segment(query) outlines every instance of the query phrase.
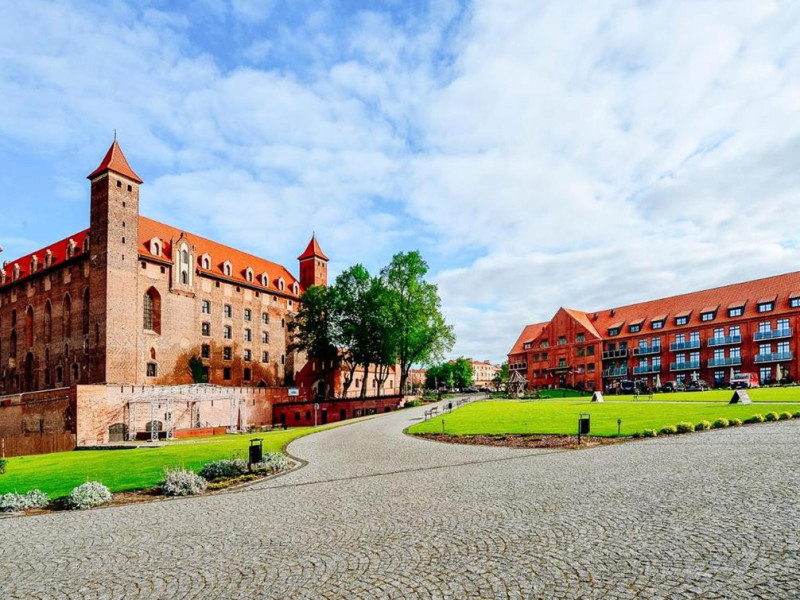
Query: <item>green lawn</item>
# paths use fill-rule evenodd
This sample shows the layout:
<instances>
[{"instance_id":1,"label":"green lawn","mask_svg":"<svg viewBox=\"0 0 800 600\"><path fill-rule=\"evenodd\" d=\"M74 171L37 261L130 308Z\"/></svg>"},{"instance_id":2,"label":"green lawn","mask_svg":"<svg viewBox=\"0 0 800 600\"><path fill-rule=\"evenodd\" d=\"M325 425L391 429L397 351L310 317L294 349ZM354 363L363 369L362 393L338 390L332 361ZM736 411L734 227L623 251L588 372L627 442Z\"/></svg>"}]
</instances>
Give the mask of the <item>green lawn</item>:
<instances>
[{"instance_id":1,"label":"green lawn","mask_svg":"<svg viewBox=\"0 0 800 600\"><path fill-rule=\"evenodd\" d=\"M152 487L162 480L165 466L183 466L197 471L207 462L237 454L246 460L250 438L263 438L264 451L281 451L293 439L337 425L329 425L322 427L307 427L244 435L228 435L198 439L183 443L174 442L158 448L143 447L134 449L77 451L9 458L5 474L0 475L0 493L15 491L22 493L37 487L54 498L66 495L75 487L87 481L96 480L101 482L114 492Z\"/></svg>"},{"instance_id":2,"label":"green lawn","mask_svg":"<svg viewBox=\"0 0 800 600\"><path fill-rule=\"evenodd\" d=\"M444 432L453 435L486 434L576 434L579 413L591 414L591 435L612 436L617 434L617 419L622 418L621 434L625 437L649 428L656 429L683 421L698 422L702 420L713 421L719 417L746 419L757 413L764 415L768 412L800 412L800 403L786 404L731 405L718 402L685 402L681 403L651 402L619 402L607 400L603 403L592 403L588 400L578 401L568 400L552 400L522 401L511 400L474 402L450 413L409 427L409 433L441 433L444 420Z\"/></svg>"},{"instance_id":3,"label":"green lawn","mask_svg":"<svg viewBox=\"0 0 800 600\"><path fill-rule=\"evenodd\" d=\"M725 402L729 401L733 393L732 390L721 389L699 392L656 393L653 397L653 401L712 402L716 401ZM800 402L800 386L790 387L756 388L751 390L747 390L753 402ZM563 397L564 390L542 390L538 393L540 398L546 398L559 399ZM633 401L633 395L614 395L604 394L605 400ZM574 390L567 390L566 398L575 397L581 397L581 393ZM585 392L583 398L591 398L591 393ZM640 401L647 397L641 396Z\"/></svg>"}]
</instances>

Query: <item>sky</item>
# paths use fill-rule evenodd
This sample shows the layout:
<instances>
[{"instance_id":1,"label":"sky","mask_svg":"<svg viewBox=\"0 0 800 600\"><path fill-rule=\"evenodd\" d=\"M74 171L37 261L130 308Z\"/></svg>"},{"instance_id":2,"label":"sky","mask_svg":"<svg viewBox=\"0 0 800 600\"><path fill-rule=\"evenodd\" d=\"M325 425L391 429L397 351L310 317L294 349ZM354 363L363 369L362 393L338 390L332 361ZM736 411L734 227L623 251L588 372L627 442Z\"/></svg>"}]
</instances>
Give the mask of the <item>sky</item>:
<instances>
[{"instance_id":1,"label":"sky","mask_svg":"<svg viewBox=\"0 0 800 600\"><path fill-rule=\"evenodd\" d=\"M116 133L131 166L142 177L141 214L284 264L297 274L297 259L314 231L330 261L331 276L358 262L375 274L399 251L420 250L427 262L458 340L451 354L502 362L525 324L549 319L560 306L592 311L800 269L800 4L792 0L488 0L484 1L362 0L27 1L3 3L0 43L0 260L11 260L88 227L89 173L98 165Z\"/></svg>"}]
</instances>

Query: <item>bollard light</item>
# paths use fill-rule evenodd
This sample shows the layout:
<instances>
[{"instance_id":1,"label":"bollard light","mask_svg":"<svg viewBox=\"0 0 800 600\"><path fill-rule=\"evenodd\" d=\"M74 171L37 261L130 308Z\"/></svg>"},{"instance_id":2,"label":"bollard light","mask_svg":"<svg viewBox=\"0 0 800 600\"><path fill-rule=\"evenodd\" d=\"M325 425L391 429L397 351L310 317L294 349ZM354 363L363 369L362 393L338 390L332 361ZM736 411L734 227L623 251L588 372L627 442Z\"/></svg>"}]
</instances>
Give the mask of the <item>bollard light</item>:
<instances>
[{"instance_id":1,"label":"bollard light","mask_svg":"<svg viewBox=\"0 0 800 600\"><path fill-rule=\"evenodd\" d=\"M445 432L445 422L443 418L442 423L442 434L446 433Z\"/></svg>"},{"instance_id":2,"label":"bollard light","mask_svg":"<svg viewBox=\"0 0 800 600\"><path fill-rule=\"evenodd\" d=\"M620 437L621 433L621 418L619 418L617 419L618 429L618 437Z\"/></svg>"}]
</instances>

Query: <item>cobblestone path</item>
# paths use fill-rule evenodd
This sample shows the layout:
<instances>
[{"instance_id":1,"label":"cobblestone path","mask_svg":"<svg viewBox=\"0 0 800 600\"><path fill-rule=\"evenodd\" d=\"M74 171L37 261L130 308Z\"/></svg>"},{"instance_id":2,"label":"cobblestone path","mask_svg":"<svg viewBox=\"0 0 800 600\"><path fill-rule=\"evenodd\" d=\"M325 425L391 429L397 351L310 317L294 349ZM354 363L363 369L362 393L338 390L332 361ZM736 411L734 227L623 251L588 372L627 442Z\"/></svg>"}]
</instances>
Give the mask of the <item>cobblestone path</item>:
<instances>
[{"instance_id":1,"label":"cobblestone path","mask_svg":"<svg viewBox=\"0 0 800 600\"><path fill-rule=\"evenodd\" d=\"M784 422L574 451L517 450L441 444L404 437L401 430L422 415L422 409L407 410L300 439L289 450L310 463L297 472L235 492L202 497L81 512L0 520L0 599L367 598L516 598L704 599L800 598L800 502L800 422Z\"/></svg>"}]
</instances>

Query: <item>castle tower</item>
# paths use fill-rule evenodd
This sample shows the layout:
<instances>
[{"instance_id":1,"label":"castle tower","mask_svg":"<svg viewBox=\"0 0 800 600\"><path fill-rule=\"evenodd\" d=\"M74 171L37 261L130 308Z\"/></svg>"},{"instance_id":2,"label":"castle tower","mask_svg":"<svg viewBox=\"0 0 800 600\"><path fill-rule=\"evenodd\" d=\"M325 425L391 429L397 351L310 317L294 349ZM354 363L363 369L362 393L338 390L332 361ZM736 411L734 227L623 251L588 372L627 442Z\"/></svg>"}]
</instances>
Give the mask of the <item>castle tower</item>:
<instances>
[{"instance_id":1,"label":"castle tower","mask_svg":"<svg viewBox=\"0 0 800 600\"><path fill-rule=\"evenodd\" d=\"M130 167L119 145L115 139L100 165L87 177L91 182L89 296L88 327L84 327L89 352L87 381L93 383L136 383L136 360L140 310L137 284L139 189L142 180Z\"/></svg>"},{"instance_id":2,"label":"castle tower","mask_svg":"<svg viewBox=\"0 0 800 600\"><path fill-rule=\"evenodd\" d=\"M298 258L300 269L300 283L303 288L307 289L313 285L327 286L327 264L329 260L327 256L323 253L314 235L312 235L312 238L304 252Z\"/></svg>"}]
</instances>

